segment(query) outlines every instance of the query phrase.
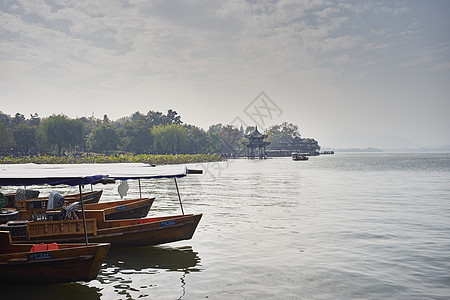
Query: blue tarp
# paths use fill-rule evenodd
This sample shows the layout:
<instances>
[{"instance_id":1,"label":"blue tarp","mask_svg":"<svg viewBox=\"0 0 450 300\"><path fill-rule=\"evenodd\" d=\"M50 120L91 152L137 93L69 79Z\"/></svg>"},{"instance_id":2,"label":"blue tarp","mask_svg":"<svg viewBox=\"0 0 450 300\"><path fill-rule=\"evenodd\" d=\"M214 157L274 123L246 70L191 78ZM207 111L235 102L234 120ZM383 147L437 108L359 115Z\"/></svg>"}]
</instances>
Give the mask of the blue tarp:
<instances>
[{"instance_id":1,"label":"blue tarp","mask_svg":"<svg viewBox=\"0 0 450 300\"><path fill-rule=\"evenodd\" d=\"M39 178L0 178L0 186L21 186L42 185L46 184L53 185L68 185L72 186L90 184L103 178L103 175L93 175L95 176L77 177L61 177Z\"/></svg>"},{"instance_id":2,"label":"blue tarp","mask_svg":"<svg viewBox=\"0 0 450 300\"><path fill-rule=\"evenodd\" d=\"M117 164L44 164L40 165L36 164L6 164L0 165L0 186L20 186L41 185L45 184L54 185L69 185L74 186L94 183L103 178L118 180L137 179L165 178L182 177L186 176L188 172L186 166L174 165L153 167L147 164L139 163L133 163L129 164L123 163Z\"/></svg>"}]
</instances>

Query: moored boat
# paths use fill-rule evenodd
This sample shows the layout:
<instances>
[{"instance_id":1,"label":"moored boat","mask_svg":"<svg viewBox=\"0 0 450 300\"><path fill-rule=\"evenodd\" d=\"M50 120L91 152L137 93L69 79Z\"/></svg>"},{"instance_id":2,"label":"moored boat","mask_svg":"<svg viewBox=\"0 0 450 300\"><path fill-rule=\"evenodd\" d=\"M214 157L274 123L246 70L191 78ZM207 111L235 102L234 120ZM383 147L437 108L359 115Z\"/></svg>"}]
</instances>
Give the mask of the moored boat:
<instances>
[{"instance_id":1,"label":"moored boat","mask_svg":"<svg viewBox=\"0 0 450 300\"><path fill-rule=\"evenodd\" d=\"M77 281L90 281L96 277L104 260L110 245L109 243L94 244L89 242L85 233L84 244L60 244L50 241L46 244L40 243L32 246L12 243L11 233L21 234L23 229L22 221L10 221L6 224L16 223L14 228L8 232L0 231L0 282L5 283L62 283ZM3 165L0 169L0 186L16 186L39 185L43 184L58 185L62 184L79 186L81 206L84 213L84 204L80 186L87 184L91 184L96 181L102 179L104 175L94 175L83 172L77 172L69 176L67 171L63 172L49 170L41 171L38 167L16 166ZM85 217L83 212L81 220L69 220L74 222L68 223L77 229L82 226L87 233L87 226Z\"/></svg>"},{"instance_id":2,"label":"moored boat","mask_svg":"<svg viewBox=\"0 0 450 300\"><path fill-rule=\"evenodd\" d=\"M6 223L10 221L16 220L19 216L19 214L17 210L16 209L8 208L3 208L1 209L0 210L0 224Z\"/></svg>"},{"instance_id":3,"label":"moored boat","mask_svg":"<svg viewBox=\"0 0 450 300\"><path fill-rule=\"evenodd\" d=\"M15 207L19 210L40 209L46 209L49 201L49 197L41 197L21 200L15 201L15 193L5 194L9 201L8 207ZM103 192L101 189L97 191L83 192L81 195L85 204L98 203L100 199ZM69 205L74 202L80 201L80 195L72 194L64 196L64 204L65 206Z\"/></svg>"},{"instance_id":4,"label":"moored boat","mask_svg":"<svg viewBox=\"0 0 450 300\"><path fill-rule=\"evenodd\" d=\"M47 244L38 244L34 246L27 244L12 244L10 232L0 231L0 282L5 283L18 283L22 284L33 283L43 283L47 284L60 283L66 283L76 281L89 281L95 279L107 254L110 244L106 243L92 243L88 245L82 244L57 244L52 242L50 246Z\"/></svg>"},{"instance_id":5,"label":"moored boat","mask_svg":"<svg viewBox=\"0 0 450 300\"><path fill-rule=\"evenodd\" d=\"M90 242L101 243L105 242L110 243L112 247L127 247L150 246L191 239L203 214L192 214L135 219L116 220L108 221L104 220L104 211L85 211L88 237ZM16 225L13 225L15 234L11 237L14 243L23 243L32 244L38 242L79 243L84 241L84 230L80 220L67 220L63 221L28 222ZM24 230L19 230L17 226L24 226Z\"/></svg>"},{"instance_id":6,"label":"moored boat","mask_svg":"<svg viewBox=\"0 0 450 300\"><path fill-rule=\"evenodd\" d=\"M105 212L105 219L108 220L129 219L146 217L153 203L155 198L143 198L127 200L123 200L106 202L86 204L84 207L86 213L92 210L101 210ZM48 210L41 208L36 209L18 210L18 220L44 220L55 221L61 219L61 209L55 210ZM79 213L79 218L83 217Z\"/></svg>"},{"instance_id":7,"label":"moored boat","mask_svg":"<svg viewBox=\"0 0 450 300\"><path fill-rule=\"evenodd\" d=\"M139 218L143 218L147 216L150 210L155 199L154 197L151 198L143 198L128 200L122 200L109 202L105 202L92 204L87 204L85 208L87 212L97 210L104 210L105 220L135 219Z\"/></svg>"},{"instance_id":8,"label":"moored boat","mask_svg":"<svg viewBox=\"0 0 450 300\"><path fill-rule=\"evenodd\" d=\"M310 158L304 154L300 153L293 153L292 155L292 159L295 161L301 161L308 160Z\"/></svg>"},{"instance_id":9,"label":"moored boat","mask_svg":"<svg viewBox=\"0 0 450 300\"><path fill-rule=\"evenodd\" d=\"M73 185L79 185L81 195L81 185L104 178L116 180L164 178L173 178L175 183L181 208L182 215L122 220L105 220L105 210L85 210L82 198L81 201L81 213L83 219L68 220L23 222L17 221L8 222L5 227L12 232L12 240L16 243L32 243L36 241L45 242L56 241L60 243L69 243L85 241L101 242L106 241L114 246L123 247L146 246L168 243L192 238L192 237L203 214L185 214L183 208L176 178L184 177L188 174L202 174L201 170L189 170L183 166L172 166L154 167L144 164L93 164L84 166L51 165L39 166L25 166L4 167L0 169L0 186L4 183L11 185L25 185L43 183L54 185L64 184Z\"/></svg>"},{"instance_id":10,"label":"moored boat","mask_svg":"<svg viewBox=\"0 0 450 300\"><path fill-rule=\"evenodd\" d=\"M17 219L18 218L18 214L17 210L9 208L2 208L8 204L8 198L3 195L4 194L0 192L0 224Z\"/></svg>"}]
</instances>

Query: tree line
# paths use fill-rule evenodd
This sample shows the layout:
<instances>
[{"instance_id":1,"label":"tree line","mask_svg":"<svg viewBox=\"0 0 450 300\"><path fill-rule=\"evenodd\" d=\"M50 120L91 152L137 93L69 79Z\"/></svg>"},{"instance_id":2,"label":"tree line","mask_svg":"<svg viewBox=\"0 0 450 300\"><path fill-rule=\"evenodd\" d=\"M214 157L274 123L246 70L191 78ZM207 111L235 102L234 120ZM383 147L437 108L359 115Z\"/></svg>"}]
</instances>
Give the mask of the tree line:
<instances>
[{"instance_id":1,"label":"tree line","mask_svg":"<svg viewBox=\"0 0 450 300\"><path fill-rule=\"evenodd\" d=\"M63 114L53 115L42 119L37 114L33 114L28 118L18 112L14 117L0 111L0 151L3 155L56 154L90 152L110 154L120 152L139 154L188 154L211 153L233 153L238 155L245 152L245 135L251 132L256 128L251 126L239 129L231 125L213 124L206 130L190 124L184 124L176 111L169 109L166 114L156 111L150 111L146 114L136 112L130 116L121 118L115 121L110 120L107 115L100 119L92 117L70 118ZM278 147L279 143L290 138L300 137L297 125L286 122L280 125L274 125L265 131L273 147Z\"/></svg>"}]
</instances>

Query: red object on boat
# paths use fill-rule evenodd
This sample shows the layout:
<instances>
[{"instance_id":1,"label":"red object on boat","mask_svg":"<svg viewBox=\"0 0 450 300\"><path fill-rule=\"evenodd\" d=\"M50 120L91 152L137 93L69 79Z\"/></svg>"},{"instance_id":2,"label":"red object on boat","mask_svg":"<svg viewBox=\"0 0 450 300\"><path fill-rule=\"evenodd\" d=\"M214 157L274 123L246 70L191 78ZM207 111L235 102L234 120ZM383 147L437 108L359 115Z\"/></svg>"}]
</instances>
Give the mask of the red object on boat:
<instances>
[{"instance_id":1,"label":"red object on boat","mask_svg":"<svg viewBox=\"0 0 450 300\"><path fill-rule=\"evenodd\" d=\"M58 250L59 248L57 243L50 243L52 244L47 244L47 250Z\"/></svg>"},{"instance_id":2,"label":"red object on boat","mask_svg":"<svg viewBox=\"0 0 450 300\"><path fill-rule=\"evenodd\" d=\"M49 244L45 244L41 243L42 244L37 244L33 245L30 251L31 252L37 252L51 250L58 250L58 244L56 243Z\"/></svg>"}]
</instances>

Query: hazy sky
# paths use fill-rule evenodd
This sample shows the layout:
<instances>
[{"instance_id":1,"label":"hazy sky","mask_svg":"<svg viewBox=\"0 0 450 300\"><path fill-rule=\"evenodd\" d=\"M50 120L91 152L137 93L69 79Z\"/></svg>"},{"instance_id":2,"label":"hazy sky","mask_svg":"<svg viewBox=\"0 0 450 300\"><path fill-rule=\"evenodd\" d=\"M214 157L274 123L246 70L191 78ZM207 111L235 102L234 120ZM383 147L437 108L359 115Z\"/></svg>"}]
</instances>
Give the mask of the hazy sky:
<instances>
[{"instance_id":1,"label":"hazy sky","mask_svg":"<svg viewBox=\"0 0 450 300\"><path fill-rule=\"evenodd\" d=\"M392 135L405 138L424 146L450 143L450 1L421 0L417 1L305 1L283 0L278 1L238 0L216 1L189 0L134 1L0 0L0 111L13 115L17 112L25 114L37 113L42 117L61 112L71 117L92 116L102 118L105 113L113 120L137 112L177 110L184 122L206 128L215 123L256 124L263 128L286 121L298 124L303 137L315 137L321 146L336 146L336 139L341 133L353 130L376 135Z\"/></svg>"}]
</instances>

